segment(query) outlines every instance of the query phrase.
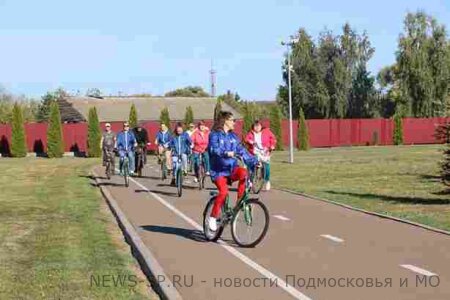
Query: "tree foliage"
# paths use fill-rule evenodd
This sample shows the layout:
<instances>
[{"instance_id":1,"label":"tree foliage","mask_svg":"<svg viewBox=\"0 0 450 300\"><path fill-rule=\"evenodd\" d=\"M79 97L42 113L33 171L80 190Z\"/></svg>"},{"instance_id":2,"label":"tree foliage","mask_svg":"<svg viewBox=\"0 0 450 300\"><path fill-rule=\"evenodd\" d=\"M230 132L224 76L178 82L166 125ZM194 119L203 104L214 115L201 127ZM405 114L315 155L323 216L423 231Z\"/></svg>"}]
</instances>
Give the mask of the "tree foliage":
<instances>
[{"instance_id":1,"label":"tree foliage","mask_svg":"<svg viewBox=\"0 0 450 300\"><path fill-rule=\"evenodd\" d=\"M374 79L367 70L367 64L374 52L366 33L359 34L351 28L349 24L344 24L341 35L335 35L330 31L321 32L317 45L304 29L300 29L297 35L298 39L292 46L291 62L292 68L291 76L292 86L292 107L294 119L298 119L301 107L307 118L330 118L363 117L375 114L377 99L374 86ZM283 66L283 77L285 84L279 87L278 94L278 100L287 115L288 107L288 85L287 58Z\"/></svg>"},{"instance_id":2,"label":"tree foliage","mask_svg":"<svg viewBox=\"0 0 450 300\"><path fill-rule=\"evenodd\" d=\"M398 111L394 116L393 121L394 119L394 124L393 141L394 145L402 145L403 143L403 126L402 117L400 113Z\"/></svg>"},{"instance_id":3,"label":"tree foliage","mask_svg":"<svg viewBox=\"0 0 450 300\"><path fill-rule=\"evenodd\" d=\"M12 127L12 136L11 153L13 157L25 157L27 153L26 139L25 134L24 121L21 106L17 103L13 106Z\"/></svg>"},{"instance_id":4,"label":"tree foliage","mask_svg":"<svg viewBox=\"0 0 450 300\"><path fill-rule=\"evenodd\" d=\"M416 13L408 13L404 21L404 33L400 36L397 54L397 74L399 89L406 106L403 110L415 117L432 117L445 115L447 106L446 99L450 82L450 47L445 26L438 23L436 19L420 11Z\"/></svg>"},{"instance_id":5,"label":"tree foliage","mask_svg":"<svg viewBox=\"0 0 450 300\"><path fill-rule=\"evenodd\" d=\"M196 86L188 86L188 87L177 89L173 91L168 92L164 95L167 97L211 97L208 93L204 91L202 87Z\"/></svg>"},{"instance_id":6,"label":"tree foliage","mask_svg":"<svg viewBox=\"0 0 450 300\"><path fill-rule=\"evenodd\" d=\"M96 107L92 107L89 109L88 120L88 156L91 157L100 157L102 153L101 148L100 141L101 143L101 132L100 125L97 112Z\"/></svg>"},{"instance_id":7,"label":"tree foliage","mask_svg":"<svg viewBox=\"0 0 450 300\"><path fill-rule=\"evenodd\" d=\"M218 98L215 106L214 113L214 121L217 121L221 111L222 111L222 100L219 98Z\"/></svg>"}]
</instances>

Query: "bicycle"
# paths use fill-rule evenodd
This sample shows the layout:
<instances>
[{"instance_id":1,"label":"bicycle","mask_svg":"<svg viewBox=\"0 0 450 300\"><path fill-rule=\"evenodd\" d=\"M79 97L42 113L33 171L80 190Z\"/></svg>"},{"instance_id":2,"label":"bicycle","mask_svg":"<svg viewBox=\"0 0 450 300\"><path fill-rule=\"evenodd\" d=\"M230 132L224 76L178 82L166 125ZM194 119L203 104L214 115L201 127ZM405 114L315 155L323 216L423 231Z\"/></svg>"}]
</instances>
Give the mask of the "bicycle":
<instances>
[{"instance_id":1,"label":"bicycle","mask_svg":"<svg viewBox=\"0 0 450 300\"><path fill-rule=\"evenodd\" d=\"M108 149L105 149L106 161L105 174L108 180L112 179L111 178L111 174L112 176L114 173L113 155L115 155L115 152Z\"/></svg>"},{"instance_id":2,"label":"bicycle","mask_svg":"<svg viewBox=\"0 0 450 300\"><path fill-rule=\"evenodd\" d=\"M175 167L173 171L175 175L175 185L176 183L178 197L181 197L182 195L182 190L183 176L182 159L181 155L179 155L173 158L176 158L176 162Z\"/></svg>"},{"instance_id":3,"label":"bicycle","mask_svg":"<svg viewBox=\"0 0 450 300\"><path fill-rule=\"evenodd\" d=\"M260 163L256 166L254 172L252 176L252 190L254 194L259 194L265 182L266 164L270 159L270 151L266 150L263 150L263 154L256 155Z\"/></svg>"},{"instance_id":4,"label":"bicycle","mask_svg":"<svg viewBox=\"0 0 450 300\"><path fill-rule=\"evenodd\" d=\"M199 188L201 191L204 187L204 184L206 176L205 166L203 153L199 153L198 160L198 178Z\"/></svg>"},{"instance_id":5,"label":"bicycle","mask_svg":"<svg viewBox=\"0 0 450 300\"><path fill-rule=\"evenodd\" d=\"M142 173L144 166L144 151L143 146L138 146L136 149L136 169L137 175L138 177L142 177Z\"/></svg>"},{"instance_id":6,"label":"bicycle","mask_svg":"<svg viewBox=\"0 0 450 300\"><path fill-rule=\"evenodd\" d=\"M244 194L233 208L228 194L221 210L221 214L217 221L217 230L213 232L209 229L208 218L210 215L217 195L216 191L210 193L210 198L203 212L203 228L205 237L207 241L217 241L221 236L226 225L231 222L231 234L234 241L241 247L253 247L260 243L268 231L269 223L269 215L268 210L264 204L257 199L250 199L250 187L248 178L247 177L245 190ZM254 237L251 237L254 229L256 233Z\"/></svg>"},{"instance_id":7,"label":"bicycle","mask_svg":"<svg viewBox=\"0 0 450 300\"><path fill-rule=\"evenodd\" d=\"M158 154L158 159L160 164L161 174L161 180L163 180L163 181L167 179L168 173L166 154L167 149L164 149L163 153L159 155Z\"/></svg>"},{"instance_id":8,"label":"bicycle","mask_svg":"<svg viewBox=\"0 0 450 300\"><path fill-rule=\"evenodd\" d=\"M129 159L127 154L121 159L123 159L122 166L122 172L124 179L126 188L127 187L129 187L129 179L130 175L129 168Z\"/></svg>"}]
</instances>

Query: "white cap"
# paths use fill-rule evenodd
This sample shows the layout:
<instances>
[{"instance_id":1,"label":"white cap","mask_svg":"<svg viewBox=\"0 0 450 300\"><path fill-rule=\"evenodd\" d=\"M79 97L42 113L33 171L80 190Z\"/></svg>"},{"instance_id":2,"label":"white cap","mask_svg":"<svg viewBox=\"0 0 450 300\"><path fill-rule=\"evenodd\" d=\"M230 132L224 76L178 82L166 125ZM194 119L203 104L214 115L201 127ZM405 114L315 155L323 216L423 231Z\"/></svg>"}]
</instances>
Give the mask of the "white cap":
<instances>
[{"instance_id":1,"label":"white cap","mask_svg":"<svg viewBox=\"0 0 450 300\"><path fill-rule=\"evenodd\" d=\"M109 123L107 123L106 122L105 127L109 127L107 126L111 127L111 124Z\"/></svg>"}]
</instances>

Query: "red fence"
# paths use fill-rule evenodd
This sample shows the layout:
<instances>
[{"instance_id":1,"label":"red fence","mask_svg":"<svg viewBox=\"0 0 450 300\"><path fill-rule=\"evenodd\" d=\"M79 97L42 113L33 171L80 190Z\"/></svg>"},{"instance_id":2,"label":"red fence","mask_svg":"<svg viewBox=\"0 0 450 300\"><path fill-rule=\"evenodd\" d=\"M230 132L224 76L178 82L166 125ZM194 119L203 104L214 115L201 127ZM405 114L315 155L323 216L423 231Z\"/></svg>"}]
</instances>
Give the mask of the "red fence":
<instances>
[{"instance_id":1,"label":"red fence","mask_svg":"<svg viewBox=\"0 0 450 300\"><path fill-rule=\"evenodd\" d=\"M315 147L326 147L372 145L391 145L393 136L393 119L345 119L339 120L332 119L328 120L307 120L310 138L310 146ZM435 130L438 125L450 121L450 118L434 118L426 119L404 118L403 123L404 144L429 144L438 143L434 137ZM63 124L63 132L65 151L70 152L86 151L87 145L87 124L82 122L77 124ZM40 153L46 151L47 140L46 136L47 124L39 123L30 123L25 125L28 151ZM11 129L9 125L0 125L0 153L5 154L9 153L11 137ZM160 124L156 121L148 121L143 126L148 130L150 142L154 141ZM289 140L289 123L286 119L282 121L283 144L288 146ZM122 129L122 122L112 122L112 128L116 133ZM235 129L238 134L242 133L243 120L237 120ZM297 146L297 121L293 121L293 128L294 142ZM208 120L207 124L210 128L213 122ZM264 120L264 125L270 125L268 121Z\"/></svg>"}]
</instances>

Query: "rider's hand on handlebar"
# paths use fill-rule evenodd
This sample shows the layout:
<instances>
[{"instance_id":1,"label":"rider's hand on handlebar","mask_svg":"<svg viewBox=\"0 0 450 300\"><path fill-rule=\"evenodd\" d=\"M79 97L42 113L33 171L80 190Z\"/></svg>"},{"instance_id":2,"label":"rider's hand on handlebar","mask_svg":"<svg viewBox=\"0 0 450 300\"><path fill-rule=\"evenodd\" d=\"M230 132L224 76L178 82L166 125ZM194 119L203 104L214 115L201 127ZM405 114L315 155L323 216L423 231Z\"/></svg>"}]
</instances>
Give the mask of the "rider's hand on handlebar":
<instances>
[{"instance_id":1,"label":"rider's hand on handlebar","mask_svg":"<svg viewBox=\"0 0 450 300\"><path fill-rule=\"evenodd\" d=\"M227 151L227 156L230 157L234 157L235 153L233 151L229 151L228 153Z\"/></svg>"}]
</instances>

